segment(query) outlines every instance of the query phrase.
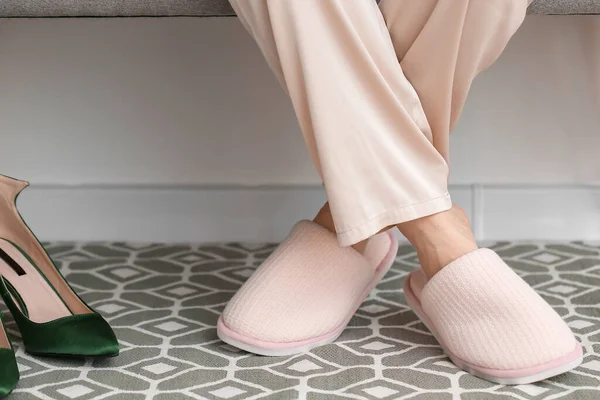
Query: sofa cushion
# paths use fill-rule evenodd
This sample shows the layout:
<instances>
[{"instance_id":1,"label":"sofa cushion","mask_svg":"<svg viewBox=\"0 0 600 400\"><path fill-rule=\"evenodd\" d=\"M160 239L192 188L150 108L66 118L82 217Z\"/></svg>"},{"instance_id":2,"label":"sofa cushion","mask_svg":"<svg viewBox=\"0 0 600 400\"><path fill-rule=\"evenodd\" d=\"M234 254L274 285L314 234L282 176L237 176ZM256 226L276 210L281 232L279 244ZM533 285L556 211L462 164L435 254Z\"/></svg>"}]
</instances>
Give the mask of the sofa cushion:
<instances>
[{"instance_id":1,"label":"sofa cushion","mask_svg":"<svg viewBox=\"0 0 600 400\"><path fill-rule=\"evenodd\" d=\"M533 14L556 14L560 15L565 14L600 14L600 0L535 0L530 7L529 12Z\"/></svg>"},{"instance_id":2,"label":"sofa cushion","mask_svg":"<svg viewBox=\"0 0 600 400\"><path fill-rule=\"evenodd\" d=\"M123 17L146 16L150 17L173 16L231 16L235 15L228 0L0 0L0 17Z\"/></svg>"},{"instance_id":3,"label":"sofa cushion","mask_svg":"<svg viewBox=\"0 0 600 400\"><path fill-rule=\"evenodd\" d=\"M166 16L230 16L235 15L227 0L0 0L0 17L94 17L149 16L153 17ZM537 14L600 14L600 0L535 0L530 9L530 13Z\"/></svg>"}]
</instances>

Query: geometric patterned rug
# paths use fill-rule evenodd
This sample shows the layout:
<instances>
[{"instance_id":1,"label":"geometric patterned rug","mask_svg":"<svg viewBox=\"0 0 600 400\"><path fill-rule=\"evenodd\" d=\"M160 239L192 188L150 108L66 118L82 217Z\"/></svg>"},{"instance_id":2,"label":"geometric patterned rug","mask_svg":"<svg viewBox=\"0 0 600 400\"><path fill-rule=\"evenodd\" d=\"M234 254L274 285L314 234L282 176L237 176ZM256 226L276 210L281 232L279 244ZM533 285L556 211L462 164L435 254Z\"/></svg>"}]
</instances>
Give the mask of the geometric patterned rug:
<instances>
[{"instance_id":1,"label":"geometric patterned rug","mask_svg":"<svg viewBox=\"0 0 600 400\"><path fill-rule=\"evenodd\" d=\"M502 242L491 245L514 269L548 301L569 324L585 348L585 360L576 370L541 383L509 387L490 383L458 370L445 357L432 336L407 306L401 289L406 274L419 265L411 246L401 246L395 265L366 301L338 341L303 355L271 358L251 355L218 341L215 327L219 314L235 291L276 245L221 244L215 245L137 245L122 243L49 243L46 248L73 286L87 302L106 317L114 327L122 347L120 357L101 360L77 360L34 357L24 352L14 322L7 314L8 331L16 348L22 379L9 400L53 399L162 400L208 399L213 400L267 399L274 400L299 399L322 400L351 399L387 400L394 399L451 399L480 400L513 399L600 399L600 248L584 243L555 244Z\"/></svg>"}]
</instances>

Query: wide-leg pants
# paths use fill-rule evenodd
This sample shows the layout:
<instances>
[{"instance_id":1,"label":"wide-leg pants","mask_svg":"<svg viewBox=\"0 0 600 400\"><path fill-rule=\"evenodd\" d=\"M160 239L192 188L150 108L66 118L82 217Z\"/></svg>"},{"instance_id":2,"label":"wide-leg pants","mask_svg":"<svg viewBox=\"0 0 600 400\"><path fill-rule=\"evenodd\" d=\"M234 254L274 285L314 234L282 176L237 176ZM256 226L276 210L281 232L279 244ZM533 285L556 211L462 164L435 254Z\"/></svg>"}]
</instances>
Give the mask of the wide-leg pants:
<instances>
[{"instance_id":1,"label":"wide-leg pants","mask_svg":"<svg viewBox=\"0 0 600 400\"><path fill-rule=\"evenodd\" d=\"M449 136L460 115L473 79L496 60L524 19L529 0L382 0L379 5L373 0L230 0L239 18L258 44L271 68L290 97L312 158L324 183L340 245L345 246L355 244L390 226L451 209L451 200L447 190L449 170Z\"/></svg>"}]
</instances>

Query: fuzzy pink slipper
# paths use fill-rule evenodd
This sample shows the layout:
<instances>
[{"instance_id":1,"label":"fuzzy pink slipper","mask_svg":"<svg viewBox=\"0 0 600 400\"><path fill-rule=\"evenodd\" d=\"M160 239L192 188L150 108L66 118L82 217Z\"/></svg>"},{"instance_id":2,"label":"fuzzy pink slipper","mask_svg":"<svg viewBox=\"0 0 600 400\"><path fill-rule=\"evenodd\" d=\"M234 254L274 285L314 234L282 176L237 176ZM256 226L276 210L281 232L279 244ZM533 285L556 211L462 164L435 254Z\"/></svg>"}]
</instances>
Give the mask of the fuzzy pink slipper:
<instances>
[{"instance_id":1,"label":"fuzzy pink slipper","mask_svg":"<svg viewBox=\"0 0 600 400\"><path fill-rule=\"evenodd\" d=\"M461 257L444 268L429 281L420 269L409 274L404 285L404 291L408 304L434 335L449 357L457 367L484 379L503 384L524 384L540 381L571 370L580 364L583 356L581 347L568 326L554 310L494 252L488 249L480 249Z\"/></svg>"},{"instance_id":2,"label":"fuzzy pink slipper","mask_svg":"<svg viewBox=\"0 0 600 400\"><path fill-rule=\"evenodd\" d=\"M336 341L364 299L385 274L394 262L398 246L395 236L390 232L377 235L370 239L363 256L350 247L340 248L336 236L321 226L309 221L301 221L293 229L289 236L244 284L230 301L218 321L217 332L220 339L229 344L252 353L271 356L289 355L308 351L316 347Z\"/></svg>"}]
</instances>

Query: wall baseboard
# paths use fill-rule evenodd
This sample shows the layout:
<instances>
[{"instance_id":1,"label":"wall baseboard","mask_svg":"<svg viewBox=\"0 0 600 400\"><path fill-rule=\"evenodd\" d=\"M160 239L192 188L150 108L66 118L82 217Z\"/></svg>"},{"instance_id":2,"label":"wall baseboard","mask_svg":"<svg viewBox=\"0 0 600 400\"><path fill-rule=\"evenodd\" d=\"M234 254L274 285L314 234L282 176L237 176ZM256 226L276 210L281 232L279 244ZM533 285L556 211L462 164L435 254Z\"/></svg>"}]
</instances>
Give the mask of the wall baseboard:
<instances>
[{"instance_id":1,"label":"wall baseboard","mask_svg":"<svg viewBox=\"0 0 600 400\"><path fill-rule=\"evenodd\" d=\"M311 218L326 199L321 187L213 187L73 186L38 185L26 190L19 199L19 207L31 227L42 240L118 241L143 242L205 242L228 241L260 242L282 240L293 223L302 218ZM572 186L500 186L458 185L450 187L454 202L464 208L470 217L479 240L600 240L600 187Z\"/></svg>"},{"instance_id":2,"label":"wall baseboard","mask_svg":"<svg viewBox=\"0 0 600 400\"><path fill-rule=\"evenodd\" d=\"M552 240L586 240L593 241L600 240L600 187L592 186L550 186L532 187L524 186L488 187L484 186L481 191L479 218L483 226L482 239L501 239L524 240L529 239Z\"/></svg>"}]
</instances>

